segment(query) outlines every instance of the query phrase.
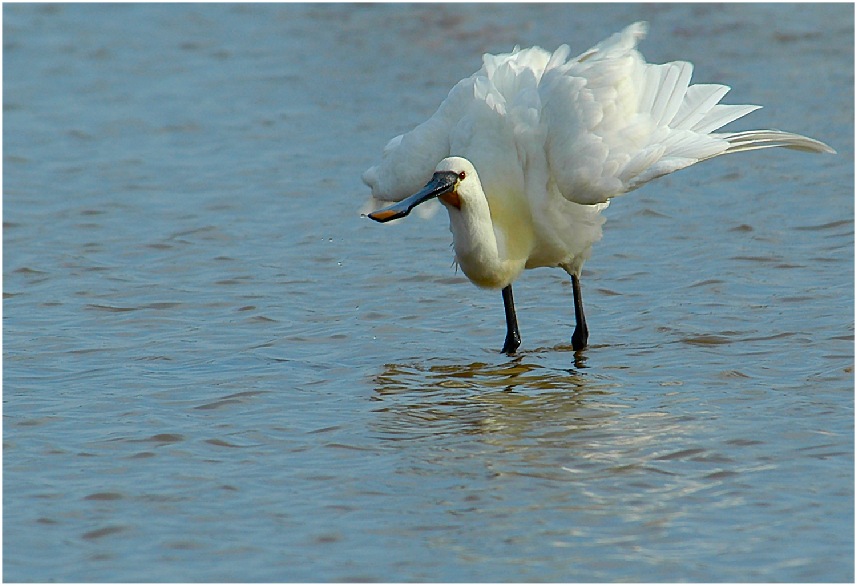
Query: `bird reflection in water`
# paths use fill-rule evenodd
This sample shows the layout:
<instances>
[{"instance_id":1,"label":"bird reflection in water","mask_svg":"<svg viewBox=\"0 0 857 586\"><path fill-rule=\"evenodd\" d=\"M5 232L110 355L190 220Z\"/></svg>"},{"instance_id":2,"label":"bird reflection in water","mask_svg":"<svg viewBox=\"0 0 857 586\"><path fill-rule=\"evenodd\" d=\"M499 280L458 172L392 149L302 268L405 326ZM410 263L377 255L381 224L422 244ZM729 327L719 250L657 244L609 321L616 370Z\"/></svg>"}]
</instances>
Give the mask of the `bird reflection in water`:
<instances>
[{"instance_id":1,"label":"bird reflection in water","mask_svg":"<svg viewBox=\"0 0 857 586\"><path fill-rule=\"evenodd\" d=\"M607 405L606 399L617 385L610 380L594 378L573 369L550 368L520 357L503 364L490 364L478 362L467 364L432 363L388 364L375 378L375 400L383 404L375 411L384 416L377 421L377 430L385 440L404 441L446 435L479 434L481 441L511 445L519 443L559 441L570 433L592 429L616 414L615 408Z\"/></svg>"}]
</instances>

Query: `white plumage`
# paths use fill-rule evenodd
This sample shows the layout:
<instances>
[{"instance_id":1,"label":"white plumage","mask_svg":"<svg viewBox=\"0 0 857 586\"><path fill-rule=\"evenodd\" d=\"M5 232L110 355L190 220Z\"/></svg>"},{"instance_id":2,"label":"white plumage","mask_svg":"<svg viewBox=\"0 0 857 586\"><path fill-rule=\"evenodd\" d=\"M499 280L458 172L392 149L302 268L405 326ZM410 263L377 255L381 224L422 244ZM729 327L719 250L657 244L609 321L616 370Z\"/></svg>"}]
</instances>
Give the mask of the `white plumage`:
<instances>
[{"instance_id":1,"label":"white plumage","mask_svg":"<svg viewBox=\"0 0 857 586\"><path fill-rule=\"evenodd\" d=\"M714 84L689 85L693 66L687 62L647 64L635 48L648 26L639 21L571 60L567 44L550 53L536 46L500 55L484 55L482 69L455 85L432 117L409 132L391 140L384 149L381 163L365 171L363 178L377 200L400 202L369 216L380 222L406 216L415 205L438 196L449 212L457 263L475 285L503 289L508 329L504 351L513 352L519 343L510 286L525 267L562 266L573 278L577 324L573 340L575 350L585 346L587 335L579 288L580 271L593 243L601 238L602 212L611 199L659 177L720 154L763 148L782 147L814 152L834 152L829 146L808 137L775 130L716 133L719 128L751 112L760 106L719 104L730 88Z\"/></svg>"}]
</instances>

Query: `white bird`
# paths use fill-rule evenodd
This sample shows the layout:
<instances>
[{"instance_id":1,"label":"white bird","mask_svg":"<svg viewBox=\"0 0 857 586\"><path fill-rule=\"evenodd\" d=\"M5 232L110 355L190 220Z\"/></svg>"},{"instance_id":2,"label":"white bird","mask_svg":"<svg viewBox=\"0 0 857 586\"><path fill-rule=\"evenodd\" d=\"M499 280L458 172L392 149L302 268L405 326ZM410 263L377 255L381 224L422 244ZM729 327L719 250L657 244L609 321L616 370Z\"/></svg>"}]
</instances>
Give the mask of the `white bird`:
<instances>
[{"instance_id":1,"label":"white bird","mask_svg":"<svg viewBox=\"0 0 857 586\"><path fill-rule=\"evenodd\" d=\"M774 130L715 133L719 128L759 108L752 105L719 105L729 86L690 83L692 63L680 61L663 64L647 64L635 47L648 28L639 21L571 60L567 44L550 53L536 46L499 55L484 54L482 69L456 84L430 119L386 144L380 164L362 174L375 199L395 203L368 216L381 223L407 216L415 206L437 197L448 211L456 263L476 286L502 290L508 330L502 352L513 353L521 344L511 287L524 269L561 266L572 278L576 322L571 345L576 352L587 345L588 335L580 289L580 273L594 243L601 238L602 213L613 197L629 192L658 177L722 154L779 146L810 152L836 152L822 142L800 135Z\"/></svg>"}]
</instances>

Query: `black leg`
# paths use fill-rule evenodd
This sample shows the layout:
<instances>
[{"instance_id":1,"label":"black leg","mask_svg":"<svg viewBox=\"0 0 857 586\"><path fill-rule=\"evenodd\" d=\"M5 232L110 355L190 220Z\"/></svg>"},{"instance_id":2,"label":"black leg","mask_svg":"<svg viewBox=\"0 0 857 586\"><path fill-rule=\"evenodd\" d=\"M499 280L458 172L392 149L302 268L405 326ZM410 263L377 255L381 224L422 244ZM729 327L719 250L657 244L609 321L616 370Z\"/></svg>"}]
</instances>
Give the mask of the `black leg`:
<instances>
[{"instance_id":1,"label":"black leg","mask_svg":"<svg viewBox=\"0 0 857 586\"><path fill-rule=\"evenodd\" d=\"M513 354L520 345L521 340L516 317L511 284L502 289L507 328L507 333L502 353Z\"/></svg>"},{"instance_id":2,"label":"black leg","mask_svg":"<svg viewBox=\"0 0 857 586\"><path fill-rule=\"evenodd\" d=\"M583 349L587 346L588 338L588 330L585 319L583 307L580 283L579 279L576 275L572 275L572 281L574 302L575 312L576 326L571 339L573 350L578 351Z\"/></svg>"}]
</instances>

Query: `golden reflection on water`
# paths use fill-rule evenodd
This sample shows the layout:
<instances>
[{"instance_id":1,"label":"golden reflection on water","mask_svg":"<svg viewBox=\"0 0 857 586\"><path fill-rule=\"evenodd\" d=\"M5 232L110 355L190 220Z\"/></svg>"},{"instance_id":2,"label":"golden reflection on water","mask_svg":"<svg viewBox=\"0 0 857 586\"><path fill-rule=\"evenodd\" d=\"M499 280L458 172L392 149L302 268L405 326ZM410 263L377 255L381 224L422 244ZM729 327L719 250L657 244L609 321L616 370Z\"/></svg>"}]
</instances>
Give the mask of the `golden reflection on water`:
<instances>
[{"instance_id":1,"label":"golden reflection on water","mask_svg":"<svg viewBox=\"0 0 857 586\"><path fill-rule=\"evenodd\" d=\"M482 434L485 441L505 444L523 442L549 443L571 432L594 428L617 413L616 406L608 404L607 398L616 384L608 380L599 380L574 369L562 369L546 367L520 356L504 364L471 363L467 364L432 363L388 364L375 378L375 400L383 404L375 411L383 415L377 429L385 439L394 440L416 439L441 434Z\"/></svg>"}]
</instances>

